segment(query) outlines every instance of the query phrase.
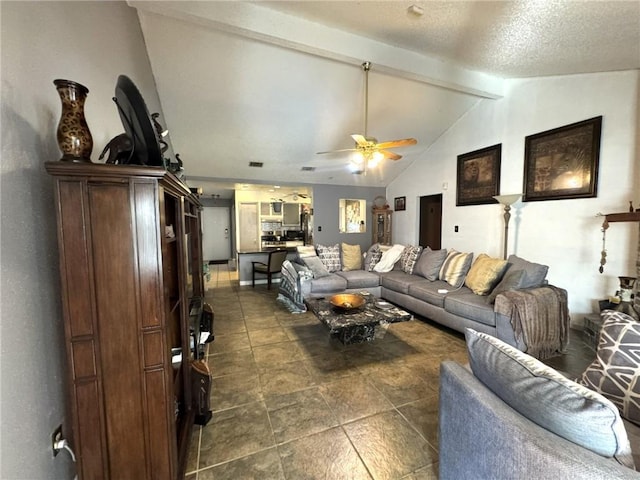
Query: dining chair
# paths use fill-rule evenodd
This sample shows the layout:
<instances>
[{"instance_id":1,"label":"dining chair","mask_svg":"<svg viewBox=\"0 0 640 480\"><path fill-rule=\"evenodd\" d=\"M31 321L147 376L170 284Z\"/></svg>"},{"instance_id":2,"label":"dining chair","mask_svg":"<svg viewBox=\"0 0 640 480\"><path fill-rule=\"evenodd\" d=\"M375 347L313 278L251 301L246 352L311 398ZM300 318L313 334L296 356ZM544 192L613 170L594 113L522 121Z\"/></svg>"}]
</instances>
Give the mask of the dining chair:
<instances>
[{"instance_id":1,"label":"dining chair","mask_svg":"<svg viewBox=\"0 0 640 480\"><path fill-rule=\"evenodd\" d=\"M255 287L255 274L258 273L267 275L268 290L271 288L272 279L272 275L281 271L282 265L286 259L288 253L287 250L281 249L270 251L268 258L268 262L266 264L262 262L252 262L252 286Z\"/></svg>"}]
</instances>

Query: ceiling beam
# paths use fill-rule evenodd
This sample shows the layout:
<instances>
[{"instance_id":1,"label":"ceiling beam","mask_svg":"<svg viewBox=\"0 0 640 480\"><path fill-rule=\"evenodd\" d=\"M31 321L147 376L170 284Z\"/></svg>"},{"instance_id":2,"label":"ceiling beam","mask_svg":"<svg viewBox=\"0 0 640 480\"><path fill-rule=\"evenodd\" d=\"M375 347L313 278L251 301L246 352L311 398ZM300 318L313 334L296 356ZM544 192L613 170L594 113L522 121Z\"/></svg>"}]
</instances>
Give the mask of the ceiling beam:
<instances>
[{"instance_id":1,"label":"ceiling beam","mask_svg":"<svg viewBox=\"0 0 640 480\"><path fill-rule=\"evenodd\" d=\"M370 61L379 72L428 84L483 98L496 99L504 95L504 79L464 68L448 62L366 38L247 2L231 1L200 2L162 1L145 1L127 0L129 5L141 11L163 15L232 34L360 67L363 61Z\"/></svg>"}]
</instances>

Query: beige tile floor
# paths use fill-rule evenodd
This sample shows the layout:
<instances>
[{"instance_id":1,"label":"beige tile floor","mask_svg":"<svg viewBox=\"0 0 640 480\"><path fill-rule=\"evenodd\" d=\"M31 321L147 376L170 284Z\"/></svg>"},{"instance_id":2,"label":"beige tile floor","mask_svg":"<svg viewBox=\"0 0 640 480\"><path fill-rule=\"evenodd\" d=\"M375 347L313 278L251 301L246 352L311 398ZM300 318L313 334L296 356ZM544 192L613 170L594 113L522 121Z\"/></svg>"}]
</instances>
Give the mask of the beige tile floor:
<instances>
[{"instance_id":1,"label":"beige tile floor","mask_svg":"<svg viewBox=\"0 0 640 480\"><path fill-rule=\"evenodd\" d=\"M328 332L312 313L290 314L277 300L277 283L268 291L265 285L238 287L237 272L229 271L226 265L210 265L211 275L206 296L215 313L215 341L208 346L207 358L212 374L211 404L213 417L206 427L194 427L187 469L187 480L292 479L435 479L438 471L438 364L446 359L467 363L464 337L458 333L421 319L390 325L383 338L369 343L346 346L329 337ZM593 357L580 332L574 330L569 354L548 361L555 367L577 375Z\"/></svg>"}]
</instances>

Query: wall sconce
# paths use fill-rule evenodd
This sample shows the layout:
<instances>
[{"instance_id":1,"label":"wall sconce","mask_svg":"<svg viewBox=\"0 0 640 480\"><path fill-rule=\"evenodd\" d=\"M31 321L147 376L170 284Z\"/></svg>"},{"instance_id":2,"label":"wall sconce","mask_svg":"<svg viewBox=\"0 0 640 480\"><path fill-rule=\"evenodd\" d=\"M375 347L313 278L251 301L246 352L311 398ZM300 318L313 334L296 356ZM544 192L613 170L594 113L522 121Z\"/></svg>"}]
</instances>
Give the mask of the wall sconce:
<instances>
[{"instance_id":1,"label":"wall sconce","mask_svg":"<svg viewBox=\"0 0 640 480\"><path fill-rule=\"evenodd\" d=\"M492 197L504 206L504 221L505 225L504 236L503 259L507 259L508 232L508 227L511 214L510 215L511 205L514 203L520 198L522 194L518 193L519 194L498 195Z\"/></svg>"}]
</instances>

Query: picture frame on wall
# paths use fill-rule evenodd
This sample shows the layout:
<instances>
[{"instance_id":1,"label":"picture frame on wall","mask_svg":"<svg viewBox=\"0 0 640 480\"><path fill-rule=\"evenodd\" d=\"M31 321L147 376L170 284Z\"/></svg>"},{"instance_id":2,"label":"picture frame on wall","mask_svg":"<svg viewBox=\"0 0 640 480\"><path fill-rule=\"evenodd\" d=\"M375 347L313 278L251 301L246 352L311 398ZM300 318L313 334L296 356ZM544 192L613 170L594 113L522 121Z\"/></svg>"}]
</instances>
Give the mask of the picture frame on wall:
<instances>
[{"instance_id":1,"label":"picture frame on wall","mask_svg":"<svg viewBox=\"0 0 640 480\"><path fill-rule=\"evenodd\" d=\"M523 201L539 201L596 197L602 120L602 116L592 118L525 137L525 145Z\"/></svg>"},{"instance_id":2,"label":"picture frame on wall","mask_svg":"<svg viewBox=\"0 0 640 480\"><path fill-rule=\"evenodd\" d=\"M476 205L498 203L493 197L499 194L501 159L501 143L457 156L457 179L456 206Z\"/></svg>"},{"instance_id":3,"label":"picture frame on wall","mask_svg":"<svg viewBox=\"0 0 640 480\"><path fill-rule=\"evenodd\" d=\"M402 211L406 210L406 198L407 197L404 196L400 197L395 197L394 200L394 210L397 211Z\"/></svg>"}]
</instances>

